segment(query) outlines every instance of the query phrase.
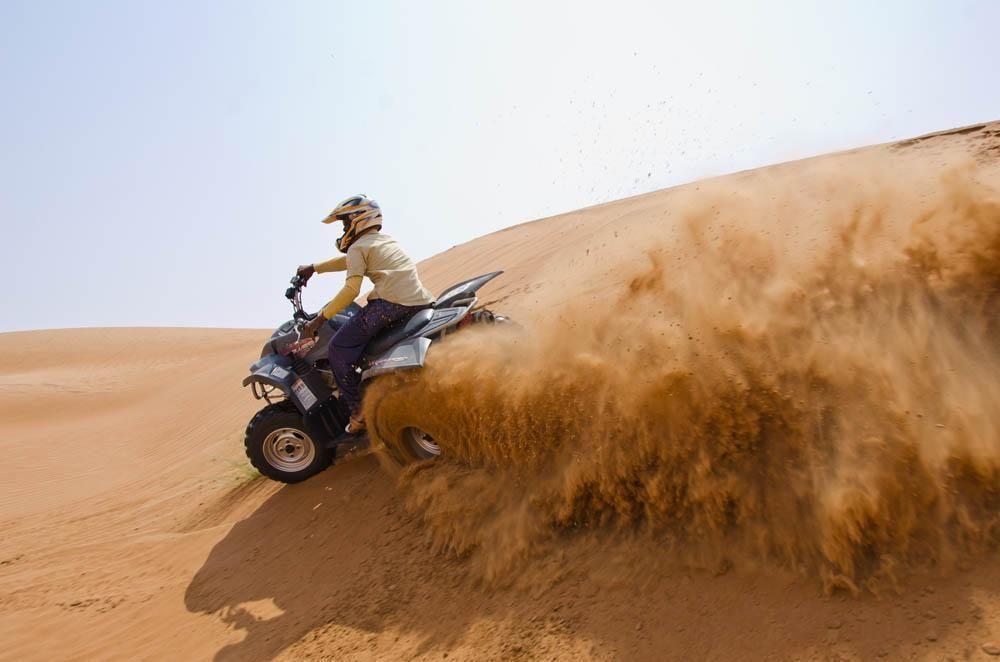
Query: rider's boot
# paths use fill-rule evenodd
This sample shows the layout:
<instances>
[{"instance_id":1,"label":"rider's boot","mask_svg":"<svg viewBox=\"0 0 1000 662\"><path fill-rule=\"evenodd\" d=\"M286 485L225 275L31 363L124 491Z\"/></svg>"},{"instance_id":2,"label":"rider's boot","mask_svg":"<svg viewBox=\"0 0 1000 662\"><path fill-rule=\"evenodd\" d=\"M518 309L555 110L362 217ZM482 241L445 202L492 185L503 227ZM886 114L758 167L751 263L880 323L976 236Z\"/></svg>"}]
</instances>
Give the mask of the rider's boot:
<instances>
[{"instance_id":1,"label":"rider's boot","mask_svg":"<svg viewBox=\"0 0 1000 662\"><path fill-rule=\"evenodd\" d=\"M358 413L351 415L349 422L345 429L348 435L356 435L361 434L366 431L366 423L363 414Z\"/></svg>"}]
</instances>

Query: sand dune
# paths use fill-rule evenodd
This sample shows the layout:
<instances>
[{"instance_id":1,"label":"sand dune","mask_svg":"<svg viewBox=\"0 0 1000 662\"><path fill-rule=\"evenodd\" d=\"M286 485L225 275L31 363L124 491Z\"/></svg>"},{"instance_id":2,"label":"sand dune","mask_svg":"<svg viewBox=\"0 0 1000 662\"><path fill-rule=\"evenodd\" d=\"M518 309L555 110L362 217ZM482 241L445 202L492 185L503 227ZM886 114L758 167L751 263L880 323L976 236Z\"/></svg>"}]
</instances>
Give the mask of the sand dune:
<instances>
[{"instance_id":1,"label":"sand dune","mask_svg":"<svg viewBox=\"0 0 1000 662\"><path fill-rule=\"evenodd\" d=\"M481 294L491 307L521 319L528 333L521 338L458 337L434 356L425 375L386 382L369 397L370 414L383 434L416 414L436 430L451 459L398 473L372 455L342 463L302 485L283 487L253 476L242 454L242 431L258 404L238 385L267 331L209 329L101 329L0 334L0 446L6 459L0 507L0 659L28 659L460 659L986 659L989 644L1000 646L1000 565L997 554L1000 462L997 326L1000 123L699 182L510 228L448 250L420 265L432 291L473 273L507 270ZM428 397L448 405L429 414Z\"/></svg>"}]
</instances>

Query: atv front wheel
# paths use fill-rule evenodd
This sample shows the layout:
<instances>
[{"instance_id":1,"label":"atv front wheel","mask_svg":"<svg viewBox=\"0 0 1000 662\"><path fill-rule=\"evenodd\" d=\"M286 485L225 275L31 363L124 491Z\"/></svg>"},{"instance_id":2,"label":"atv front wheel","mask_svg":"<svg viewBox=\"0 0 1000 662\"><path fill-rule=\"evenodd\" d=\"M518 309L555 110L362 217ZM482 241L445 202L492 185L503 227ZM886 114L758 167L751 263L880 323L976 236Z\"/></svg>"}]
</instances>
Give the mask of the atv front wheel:
<instances>
[{"instance_id":1,"label":"atv front wheel","mask_svg":"<svg viewBox=\"0 0 1000 662\"><path fill-rule=\"evenodd\" d=\"M302 416L292 403L283 401L266 406L257 413L247 426L244 441L246 454L253 466L262 474L273 480L285 483L296 483L307 479L324 470L332 463L333 452L321 444L316 443L305 429Z\"/></svg>"}]
</instances>

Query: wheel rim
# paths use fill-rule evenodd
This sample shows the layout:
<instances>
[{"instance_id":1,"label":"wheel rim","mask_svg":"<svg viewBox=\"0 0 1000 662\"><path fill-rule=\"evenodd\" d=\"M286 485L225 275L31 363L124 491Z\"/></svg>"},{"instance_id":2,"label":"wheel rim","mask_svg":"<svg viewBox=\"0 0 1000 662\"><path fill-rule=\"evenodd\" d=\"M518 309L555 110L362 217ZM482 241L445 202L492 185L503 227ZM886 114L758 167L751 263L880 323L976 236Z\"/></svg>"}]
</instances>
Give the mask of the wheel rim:
<instances>
[{"instance_id":1,"label":"wheel rim","mask_svg":"<svg viewBox=\"0 0 1000 662\"><path fill-rule=\"evenodd\" d=\"M409 427L404 430L404 437L415 451L427 457L435 457L440 455L440 448L432 437L418 428L414 427Z\"/></svg>"},{"instance_id":2,"label":"wheel rim","mask_svg":"<svg viewBox=\"0 0 1000 662\"><path fill-rule=\"evenodd\" d=\"M293 428L279 428L268 434L263 443L263 454L266 461L274 468L287 472L295 472L306 468L311 464L316 454L316 448L310 437L300 430Z\"/></svg>"}]
</instances>

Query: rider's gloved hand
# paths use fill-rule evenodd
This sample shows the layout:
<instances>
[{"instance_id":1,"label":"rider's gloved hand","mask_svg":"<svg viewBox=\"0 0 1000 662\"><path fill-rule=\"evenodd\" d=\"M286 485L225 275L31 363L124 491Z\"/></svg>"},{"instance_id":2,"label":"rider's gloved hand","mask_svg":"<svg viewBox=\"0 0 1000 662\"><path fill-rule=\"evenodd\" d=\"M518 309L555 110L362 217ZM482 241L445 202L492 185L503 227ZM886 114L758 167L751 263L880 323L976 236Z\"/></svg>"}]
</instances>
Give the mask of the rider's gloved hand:
<instances>
[{"instance_id":1,"label":"rider's gloved hand","mask_svg":"<svg viewBox=\"0 0 1000 662\"><path fill-rule=\"evenodd\" d=\"M322 314L317 314L316 317L309 321L303 326L302 335L305 338L310 338L316 335L320 328L327 320Z\"/></svg>"},{"instance_id":2,"label":"rider's gloved hand","mask_svg":"<svg viewBox=\"0 0 1000 662\"><path fill-rule=\"evenodd\" d=\"M307 284L308 281L315 272L315 267L311 264L307 265L302 265L297 268L297 275L302 278L303 284Z\"/></svg>"}]
</instances>

